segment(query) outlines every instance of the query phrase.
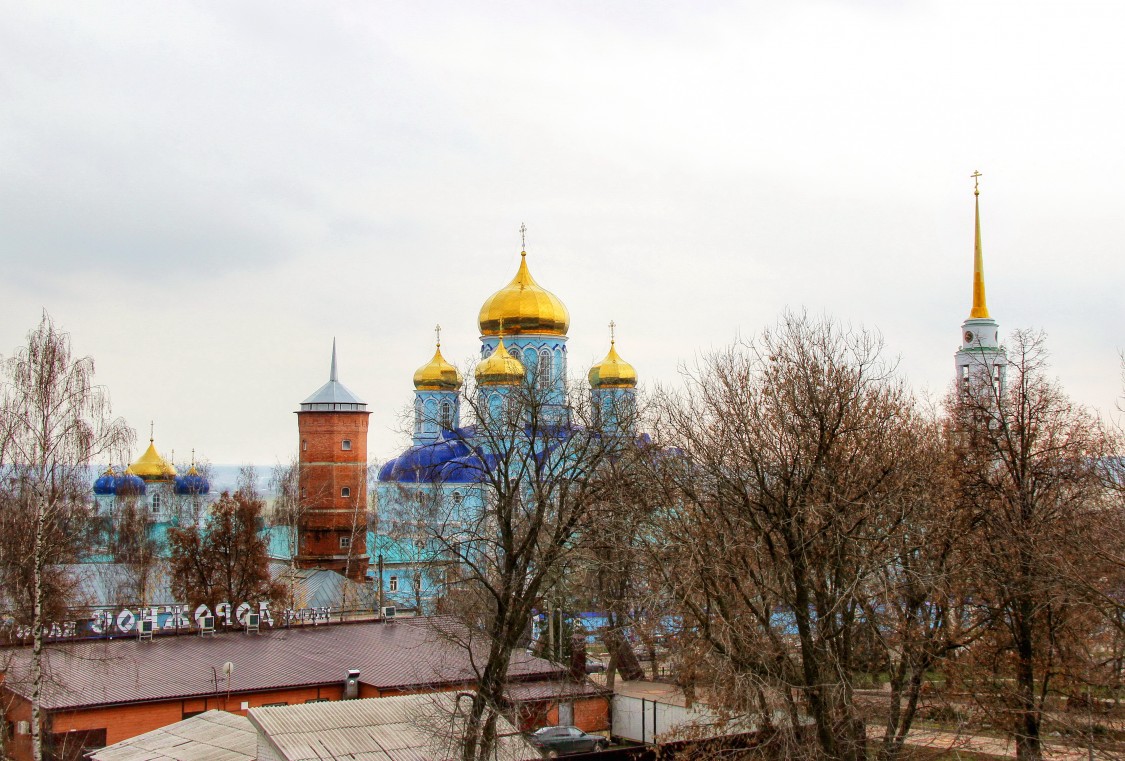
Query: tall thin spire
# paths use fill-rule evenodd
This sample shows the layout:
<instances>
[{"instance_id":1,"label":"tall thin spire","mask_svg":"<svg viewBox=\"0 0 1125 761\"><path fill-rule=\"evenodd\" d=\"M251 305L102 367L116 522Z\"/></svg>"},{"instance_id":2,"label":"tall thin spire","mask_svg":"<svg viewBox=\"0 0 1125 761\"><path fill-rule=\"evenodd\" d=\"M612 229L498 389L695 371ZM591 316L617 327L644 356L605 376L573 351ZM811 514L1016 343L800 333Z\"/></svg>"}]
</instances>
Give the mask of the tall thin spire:
<instances>
[{"instance_id":1,"label":"tall thin spire","mask_svg":"<svg viewBox=\"0 0 1125 761\"><path fill-rule=\"evenodd\" d=\"M332 354L330 373L330 381L338 381L337 362L336 341L333 337Z\"/></svg>"},{"instance_id":2,"label":"tall thin spire","mask_svg":"<svg viewBox=\"0 0 1125 761\"><path fill-rule=\"evenodd\" d=\"M990 317L986 301L981 234L979 203L979 177L983 175L979 171L975 171L971 176L974 180L975 215L974 262L973 285L973 298L972 307L969 317L973 319Z\"/></svg>"}]
</instances>

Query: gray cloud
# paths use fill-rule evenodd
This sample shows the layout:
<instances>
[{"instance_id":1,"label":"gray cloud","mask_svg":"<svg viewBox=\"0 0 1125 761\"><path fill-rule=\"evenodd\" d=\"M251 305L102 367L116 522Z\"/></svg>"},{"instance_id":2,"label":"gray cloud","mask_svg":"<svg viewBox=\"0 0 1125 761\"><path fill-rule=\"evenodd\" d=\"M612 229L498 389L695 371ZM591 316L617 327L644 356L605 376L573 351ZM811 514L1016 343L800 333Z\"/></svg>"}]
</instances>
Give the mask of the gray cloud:
<instances>
[{"instance_id":1,"label":"gray cloud","mask_svg":"<svg viewBox=\"0 0 1125 761\"><path fill-rule=\"evenodd\" d=\"M339 336L344 380L373 403L371 451L386 455L399 446L395 414L410 399L410 373L428 358L432 325L441 321L450 358L469 359L476 349L475 311L515 271L519 222L528 222L533 272L570 307L572 363L601 358L611 317L620 324L621 350L649 383L675 383L678 363L772 321L785 306L804 307L880 328L915 386L943 391L967 305L972 232L969 172L980 167L990 303L1004 330L1027 325L1048 329L1060 378L1080 401L1108 411L1117 395L1125 225L1118 210L1125 161L1116 91L1125 56L1116 38L1125 12L1113 4L815 2L811 3L409 4L186 3L167 5L7 3L0 35L0 350L14 346L45 305L74 335L77 348L98 357L99 376L134 426L155 417L162 447L198 448L217 462L270 461L292 450L295 403L321 383L331 336Z\"/></svg>"}]
</instances>

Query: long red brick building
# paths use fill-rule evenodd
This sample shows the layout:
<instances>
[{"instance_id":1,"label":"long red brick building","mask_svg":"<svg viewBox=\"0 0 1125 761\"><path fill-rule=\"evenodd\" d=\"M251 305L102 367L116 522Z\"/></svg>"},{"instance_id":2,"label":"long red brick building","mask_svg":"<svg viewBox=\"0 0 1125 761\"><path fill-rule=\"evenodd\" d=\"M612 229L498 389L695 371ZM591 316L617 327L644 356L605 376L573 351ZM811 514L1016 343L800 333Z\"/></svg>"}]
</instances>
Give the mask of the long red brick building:
<instances>
[{"instance_id":1,"label":"long red brick building","mask_svg":"<svg viewBox=\"0 0 1125 761\"><path fill-rule=\"evenodd\" d=\"M145 641L129 638L52 645L46 652L47 678L41 698L49 757L63 761L80 758L83 751L124 740L214 708L244 715L249 708L343 699L349 670L358 671L355 697L363 698L473 688L475 677L468 651L452 643L457 624L442 618L413 619L268 630L255 634L236 632L203 637L196 635L168 636ZM609 729L609 696L604 689L572 676L566 668L518 651L511 662L509 697L513 714L525 730L559 721L560 708L587 732ZM31 760L29 648L15 648L0 652L0 662L11 661L0 690L10 731L7 753L17 761Z\"/></svg>"}]
</instances>

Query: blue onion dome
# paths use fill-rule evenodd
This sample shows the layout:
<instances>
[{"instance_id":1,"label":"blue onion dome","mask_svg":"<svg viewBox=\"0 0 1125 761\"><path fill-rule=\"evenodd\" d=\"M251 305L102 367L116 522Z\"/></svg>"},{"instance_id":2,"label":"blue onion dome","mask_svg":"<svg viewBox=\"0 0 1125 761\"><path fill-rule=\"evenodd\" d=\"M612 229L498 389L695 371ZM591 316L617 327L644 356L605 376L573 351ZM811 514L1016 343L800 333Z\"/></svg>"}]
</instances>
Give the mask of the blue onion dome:
<instances>
[{"instance_id":1,"label":"blue onion dome","mask_svg":"<svg viewBox=\"0 0 1125 761\"><path fill-rule=\"evenodd\" d=\"M449 464L463 458L475 456L472 449L464 440L463 431L448 432L449 436L442 438L435 442L409 448L401 455L383 465L380 469L378 479L383 482L422 483L448 481L446 470Z\"/></svg>"},{"instance_id":2,"label":"blue onion dome","mask_svg":"<svg viewBox=\"0 0 1125 761\"><path fill-rule=\"evenodd\" d=\"M145 495L146 491L146 485L144 480L133 472L132 467L127 467L123 475L117 478L115 484L115 494L122 496L130 495L135 496Z\"/></svg>"},{"instance_id":3,"label":"blue onion dome","mask_svg":"<svg viewBox=\"0 0 1125 761\"><path fill-rule=\"evenodd\" d=\"M181 495L192 495L207 494L210 490L210 485L207 479L199 473L193 464L185 475L175 479L175 493Z\"/></svg>"},{"instance_id":4,"label":"blue onion dome","mask_svg":"<svg viewBox=\"0 0 1125 761\"><path fill-rule=\"evenodd\" d=\"M96 479L93 485L93 492L97 495L114 495L116 492L116 485L118 477L113 467L109 466L106 470L100 477Z\"/></svg>"}]
</instances>

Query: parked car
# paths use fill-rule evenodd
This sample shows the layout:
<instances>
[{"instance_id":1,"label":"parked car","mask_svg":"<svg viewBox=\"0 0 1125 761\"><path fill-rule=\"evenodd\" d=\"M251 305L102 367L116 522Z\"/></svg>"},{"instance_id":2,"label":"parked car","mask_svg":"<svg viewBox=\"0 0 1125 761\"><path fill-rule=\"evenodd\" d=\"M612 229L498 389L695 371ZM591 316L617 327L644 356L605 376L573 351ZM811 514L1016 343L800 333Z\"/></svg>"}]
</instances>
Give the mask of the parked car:
<instances>
[{"instance_id":1,"label":"parked car","mask_svg":"<svg viewBox=\"0 0 1125 761\"><path fill-rule=\"evenodd\" d=\"M607 738L594 734L588 734L573 726L554 726L541 728L529 736L529 741L547 757L552 758L572 754L604 750L608 744Z\"/></svg>"}]
</instances>

